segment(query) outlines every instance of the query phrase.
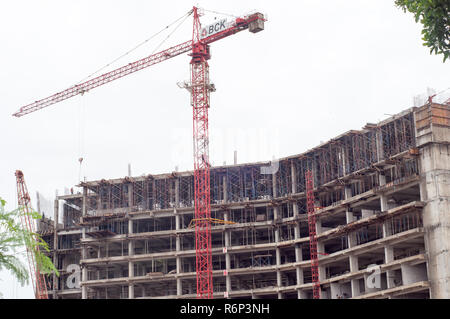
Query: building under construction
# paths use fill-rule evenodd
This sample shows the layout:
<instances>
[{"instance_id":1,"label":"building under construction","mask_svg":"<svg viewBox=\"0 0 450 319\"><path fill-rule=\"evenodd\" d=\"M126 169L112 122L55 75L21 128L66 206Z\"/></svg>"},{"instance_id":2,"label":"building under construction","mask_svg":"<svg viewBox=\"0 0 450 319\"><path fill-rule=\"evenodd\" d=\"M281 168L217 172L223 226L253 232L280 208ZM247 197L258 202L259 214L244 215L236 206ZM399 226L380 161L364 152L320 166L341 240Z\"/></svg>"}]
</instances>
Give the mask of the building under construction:
<instances>
[{"instance_id":1,"label":"building under construction","mask_svg":"<svg viewBox=\"0 0 450 319\"><path fill-rule=\"evenodd\" d=\"M313 298L306 192L305 172L312 170L314 185L318 269L321 298L450 298L450 104L429 103L422 106L410 108L379 123L366 125L362 130L348 131L306 152L269 162L249 163L215 167L210 168L211 228L213 298ZM49 277L49 298L113 299L118 298L196 298L196 264L194 208L194 180L192 171L81 182L82 193L59 196L55 200L53 220L44 219L40 222L39 231L52 248L50 254L61 275Z\"/></svg>"}]
</instances>

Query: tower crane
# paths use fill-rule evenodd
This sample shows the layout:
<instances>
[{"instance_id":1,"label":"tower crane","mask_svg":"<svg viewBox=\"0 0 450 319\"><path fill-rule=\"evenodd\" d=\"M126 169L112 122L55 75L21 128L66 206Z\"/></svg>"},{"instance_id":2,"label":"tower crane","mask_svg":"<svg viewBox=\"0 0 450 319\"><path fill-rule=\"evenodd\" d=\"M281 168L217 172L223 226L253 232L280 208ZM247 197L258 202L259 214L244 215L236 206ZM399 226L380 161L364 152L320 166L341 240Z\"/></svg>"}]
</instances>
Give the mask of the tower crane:
<instances>
[{"instance_id":1,"label":"tower crane","mask_svg":"<svg viewBox=\"0 0 450 319\"><path fill-rule=\"evenodd\" d=\"M194 191L195 215L196 222L195 227L197 298L213 298L211 242L210 180L209 147L208 120L208 110L210 106L210 93L214 88L209 79L209 66L207 61L211 58L210 51L210 44L221 39L225 38L247 29L254 34L264 29L265 16L259 12L235 18L229 22L222 20L202 28L199 17L200 13L196 6L188 13L193 14L193 30L192 39L141 59L76 85L45 98L36 101L20 108L13 116L20 117L77 95L82 94L95 88L140 70L187 52L192 57L190 62L191 76L191 82L184 85L191 93L191 103L193 111L194 176Z\"/></svg>"},{"instance_id":2,"label":"tower crane","mask_svg":"<svg viewBox=\"0 0 450 319\"><path fill-rule=\"evenodd\" d=\"M35 235L36 231L35 225L31 216L32 210L31 205L31 201L25 182L23 172L17 169L15 173L16 179L19 209L20 211L20 218L23 228L26 229L31 236L31 241L36 241ZM39 252L39 244L34 247L26 246L28 261L31 279L36 299L48 299L46 276L40 272L39 264L36 259L36 252Z\"/></svg>"}]
</instances>

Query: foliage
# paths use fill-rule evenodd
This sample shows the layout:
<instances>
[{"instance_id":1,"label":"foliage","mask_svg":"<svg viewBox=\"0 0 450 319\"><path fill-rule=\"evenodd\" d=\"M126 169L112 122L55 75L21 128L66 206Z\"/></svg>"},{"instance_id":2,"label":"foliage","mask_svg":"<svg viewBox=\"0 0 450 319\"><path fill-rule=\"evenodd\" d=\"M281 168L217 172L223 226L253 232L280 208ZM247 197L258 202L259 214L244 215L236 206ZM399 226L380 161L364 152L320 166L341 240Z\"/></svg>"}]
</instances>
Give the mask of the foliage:
<instances>
[{"instance_id":1,"label":"foliage","mask_svg":"<svg viewBox=\"0 0 450 319\"><path fill-rule=\"evenodd\" d=\"M5 211L6 201L0 198L0 270L5 269L11 272L22 286L29 282L28 268L20 261L19 257L26 254L24 248L28 248L30 252L34 254L34 258L38 267L42 273L49 274L54 272L59 276L58 272L51 260L44 252L50 251L47 243L43 240L39 234L30 232L20 224L19 220L23 210L19 208L10 212ZM41 217L36 211L29 214L33 219L40 219Z\"/></svg>"},{"instance_id":2,"label":"foliage","mask_svg":"<svg viewBox=\"0 0 450 319\"><path fill-rule=\"evenodd\" d=\"M450 0L395 0L396 6L412 13L415 15L415 21L420 22L423 26L422 35L423 45L430 48L430 54L443 54L443 61L450 57Z\"/></svg>"}]
</instances>

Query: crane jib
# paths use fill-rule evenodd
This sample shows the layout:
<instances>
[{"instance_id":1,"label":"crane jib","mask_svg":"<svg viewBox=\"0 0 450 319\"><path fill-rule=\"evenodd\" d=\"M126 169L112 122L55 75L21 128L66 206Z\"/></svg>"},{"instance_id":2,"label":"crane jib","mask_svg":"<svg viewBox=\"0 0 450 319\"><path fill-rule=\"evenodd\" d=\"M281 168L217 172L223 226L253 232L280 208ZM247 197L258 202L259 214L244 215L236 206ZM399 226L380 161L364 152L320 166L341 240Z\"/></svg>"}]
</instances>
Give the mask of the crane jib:
<instances>
[{"instance_id":1,"label":"crane jib","mask_svg":"<svg viewBox=\"0 0 450 319\"><path fill-rule=\"evenodd\" d=\"M139 60L79 84L45 98L21 107L13 116L20 117L77 95L82 94L92 89L153 65L191 50L193 46L192 40L190 40ZM254 14L228 22L223 19L202 29L200 36L203 43L208 44L229 36L248 28L250 32L255 33L264 30L264 21L266 21L263 14L259 13ZM202 34L206 28L205 35Z\"/></svg>"}]
</instances>

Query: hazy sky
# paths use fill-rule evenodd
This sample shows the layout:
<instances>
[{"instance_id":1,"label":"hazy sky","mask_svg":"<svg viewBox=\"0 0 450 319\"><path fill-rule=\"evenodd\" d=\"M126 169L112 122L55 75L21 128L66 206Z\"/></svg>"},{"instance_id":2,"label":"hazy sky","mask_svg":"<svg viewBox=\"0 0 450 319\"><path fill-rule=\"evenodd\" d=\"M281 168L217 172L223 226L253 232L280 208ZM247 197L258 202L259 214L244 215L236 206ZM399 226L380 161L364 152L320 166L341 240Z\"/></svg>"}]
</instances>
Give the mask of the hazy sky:
<instances>
[{"instance_id":1,"label":"hazy sky","mask_svg":"<svg viewBox=\"0 0 450 319\"><path fill-rule=\"evenodd\" d=\"M179 170L192 169L192 114L188 91L179 88L175 83L189 79L189 56L185 54L93 90L82 97L73 98L21 118L10 116L20 107L69 87L123 54L188 12L195 4L209 10L241 16L255 9L267 14L266 30L255 35L246 31L211 44L210 77L218 90L211 95L210 122L210 154L213 164L233 163L233 150L238 150L238 162L263 161L300 153L348 130L359 129L368 122L376 122L412 106L414 95L424 93L428 86L438 91L450 88L450 62L443 64L441 56L431 56L428 49L422 45L420 25L415 23L413 17L394 7L394 0L262 1L137 1L69 1L3 1L0 5L0 133L2 138L0 153L0 196L7 200L9 210L17 206L14 171L22 169L33 200L37 189L51 199L57 189L61 192L77 184L80 175L78 157L84 157L81 175L90 180L124 177L127 173L127 164L131 163L133 175L170 172L178 165ZM33 296L30 286L19 289L7 272L0 272L0 292L7 298L29 298ZM117 67L151 54L173 28L111 65ZM189 17L159 49L163 49L190 39L193 19ZM207 25L220 15L205 11L202 21Z\"/></svg>"}]
</instances>

